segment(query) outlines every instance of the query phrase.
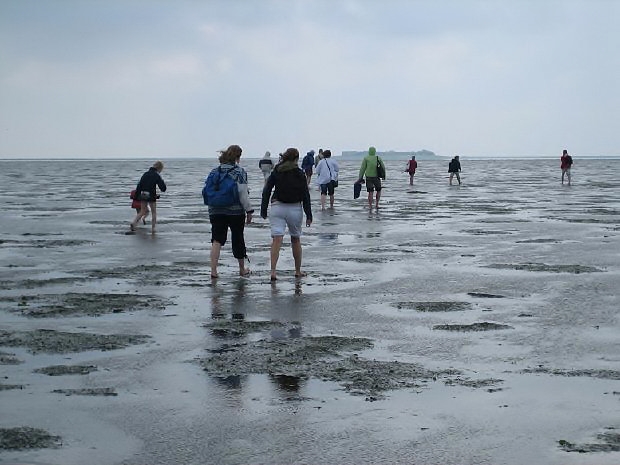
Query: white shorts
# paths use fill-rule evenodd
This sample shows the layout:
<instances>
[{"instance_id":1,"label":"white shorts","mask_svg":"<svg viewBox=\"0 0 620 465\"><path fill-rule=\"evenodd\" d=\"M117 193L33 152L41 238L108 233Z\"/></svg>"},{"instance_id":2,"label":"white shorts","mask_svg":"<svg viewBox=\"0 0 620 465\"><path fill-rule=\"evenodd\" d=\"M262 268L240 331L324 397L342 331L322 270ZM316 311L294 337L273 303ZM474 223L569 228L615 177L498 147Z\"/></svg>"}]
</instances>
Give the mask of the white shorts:
<instances>
[{"instance_id":1,"label":"white shorts","mask_svg":"<svg viewBox=\"0 0 620 465\"><path fill-rule=\"evenodd\" d=\"M269 216L270 220L271 234L272 236L284 236L287 225L291 237L300 237L302 233L303 211L301 203L294 203L288 204L275 201L271 205L271 212Z\"/></svg>"}]
</instances>

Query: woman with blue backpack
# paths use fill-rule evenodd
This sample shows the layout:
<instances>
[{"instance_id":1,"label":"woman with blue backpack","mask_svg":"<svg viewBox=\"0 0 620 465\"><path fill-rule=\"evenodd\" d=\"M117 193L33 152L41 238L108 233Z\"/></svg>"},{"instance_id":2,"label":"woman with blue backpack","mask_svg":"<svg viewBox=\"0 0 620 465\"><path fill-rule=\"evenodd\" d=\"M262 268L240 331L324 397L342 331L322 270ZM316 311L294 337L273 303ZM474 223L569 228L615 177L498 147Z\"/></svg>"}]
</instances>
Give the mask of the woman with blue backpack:
<instances>
[{"instance_id":1,"label":"woman with blue backpack","mask_svg":"<svg viewBox=\"0 0 620 465\"><path fill-rule=\"evenodd\" d=\"M204 203L209 206L209 217L211 225L211 243L210 262L212 279L218 278L217 268L219 260L221 248L226 243L228 229L230 229L233 255L238 261L240 276L249 276L250 270L244 266L247 254L244 236L244 225L252 222L252 215L254 211L250 203L247 179L247 173L238 165L242 152L241 146L232 145L220 153L219 161L220 165L212 170L206 179L203 194Z\"/></svg>"}]
</instances>

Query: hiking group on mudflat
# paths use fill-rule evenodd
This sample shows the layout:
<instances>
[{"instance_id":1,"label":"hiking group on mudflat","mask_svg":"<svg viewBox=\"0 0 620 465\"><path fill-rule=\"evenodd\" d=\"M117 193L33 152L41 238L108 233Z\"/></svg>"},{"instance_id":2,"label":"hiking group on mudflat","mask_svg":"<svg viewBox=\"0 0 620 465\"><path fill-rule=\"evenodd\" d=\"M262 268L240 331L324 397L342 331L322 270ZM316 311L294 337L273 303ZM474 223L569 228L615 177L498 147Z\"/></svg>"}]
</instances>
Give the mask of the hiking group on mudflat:
<instances>
[{"instance_id":1,"label":"hiking group on mudflat","mask_svg":"<svg viewBox=\"0 0 620 465\"><path fill-rule=\"evenodd\" d=\"M287 229L290 236L296 279L307 275L302 270L302 251L301 240L304 213L307 227L311 226L313 220L309 187L314 173L319 188L321 209L325 209L328 195L330 208L334 207L335 189L338 185L339 165L331 156L331 150L320 150L315 160L313 149L307 153L299 167L299 151L295 148L287 148L279 157L278 163L274 165L268 151L258 163L264 177L264 185L261 199L260 214L263 219L269 218L272 241L270 249L270 280L277 281L277 265L284 236ZM217 279L220 254L230 232L233 255L238 260L239 276L246 277L251 274L246 265L247 254L244 236L244 226L252 222L254 211L250 201L247 172L239 165L243 149L237 145L232 145L220 152L219 165L210 172L206 179L202 192L204 203L208 208L211 227L211 247L210 256L211 278ZM130 232L135 231L140 219L146 225L146 217L151 213L151 231L155 234L157 218L156 202L159 197L157 187L164 193L167 187L161 175L164 165L158 160L142 176L130 196L137 213L130 225ZM386 177L385 163L378 155L375 147L370 147L361 164L357 180L354 184L354 199L359 197L362 185L366 184L368 207L379 209L382 187L382 182ZM572 159L564 149L561 160L562 184L566 175L570 186ZM448 168L450 186L454 176L461 186L459 157L455 156L450 162ZM413 155L405 170L409 174L411 186L417 167L417 162Z\"/></svg>"}]
</instances>

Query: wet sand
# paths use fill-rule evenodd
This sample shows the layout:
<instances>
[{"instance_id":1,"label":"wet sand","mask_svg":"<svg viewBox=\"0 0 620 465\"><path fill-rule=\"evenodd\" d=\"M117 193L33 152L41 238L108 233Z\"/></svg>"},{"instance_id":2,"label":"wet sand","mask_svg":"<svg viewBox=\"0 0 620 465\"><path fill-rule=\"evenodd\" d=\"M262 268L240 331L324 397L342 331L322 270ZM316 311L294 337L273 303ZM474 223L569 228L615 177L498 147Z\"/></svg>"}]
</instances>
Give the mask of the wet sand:
<instances>
[{"instance_id":1,"label":"wet sand","mask_svg":"<svg viewBox=\"0 0 620 465\"><path fill-rule=\"evenodd\" d=\"M388 162L388 178L379 211L369 211L364 197L351 198L358 163L343 162L335 209L321 211L316 189L312 191L315 220L303 237L305 278L295 280L288 238L281 254L279 281L269 281L269 226L260 217L245 230L252 276L240 278L228 243L223 250L218 281L209 279L209 220L199 189L210 164L197 160L168 161L163 175L170 188L158 204L159 228L154 237L148 225L126 235L132 214L128 194L146 166L143 161L56 161L51 184L46 162L1 162L0 313L0 463L88 464L92 465L298 463L327 464L582 464L607 465L620 463L620 292L620 184L606 160L576 160L572 186L560 186L557 160L509 161L463 161L462 186L448 186L445 163L421 161L412 187L401 162ZM262 181L254 160L248 160L253 200L257 208Z\"/></svg>"}]
</instances>

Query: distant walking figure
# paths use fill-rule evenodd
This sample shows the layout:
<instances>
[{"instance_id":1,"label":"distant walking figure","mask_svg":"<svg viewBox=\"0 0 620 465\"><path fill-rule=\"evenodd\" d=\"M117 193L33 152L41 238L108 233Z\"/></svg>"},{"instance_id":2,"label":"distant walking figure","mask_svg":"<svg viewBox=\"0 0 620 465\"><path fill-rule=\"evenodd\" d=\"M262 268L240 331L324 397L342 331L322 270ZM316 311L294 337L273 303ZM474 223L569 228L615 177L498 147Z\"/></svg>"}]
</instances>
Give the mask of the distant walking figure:
<instances>
[{"instance_id":1,"label":"distant walking figure","mask_svg":"<svg viewBox=\"0 0 620 465\"><path fill-rule=\"evenodd\" d=\"M321 208L325 209L326 196L329 195L330 199L330 208L334 208L334 191L338 184L338 179L339 167L337 162L331 158L331 151L326 149L323 153L323 157L318 164L316 168L317 181L316 181L320 188L321 194Z\"/></svg>"},{"instance_id":2,"label":"distant walking figure","mask_svg":"<svg viewBox=\"0 0 620 465\"><path fill-rule=\"evenodd\" d=\"M259 162L259 167L261 170L264 177L264 181L266 182L273 168L273 163L271 159L270 160L270 155L271 155L269 151L267 151L264 156Z\"/></svg>"},{"instance_id":3,"label":"distant walking figure","mask_svg":"<svg viewBox=\"0 0 620 465\"><path fill-rule=\"evenodd\" d=\"M415 158L415 156L412 156L408 163L407 167L405 171L409 173L410 181L410 185L413 185L413 180L417 167L417 162Z\"/></svg>"},{"instance_id":4,"label":"distant walking figure","mask_svg":"<svg viewBox=\"0 0 620 465\"><path fill-rule=\"evenodd\" d=\"M448 171L449 173L449 184L452 185L452 180L455 175L459 185L461 184L460 176L459 172L461 171L461 167L459 159L459 156L455 156L449 163Z\"/></svg>"},{"instance_id":5,"label":"distant walking figure","mask_svg":"<svg viewBox=\"0 0 620 465\"><path fill-rule=\"evenodd\" d=\"M271 201L270 223L272 240L270 255L271 261L271 281L277 280L276 268L285 231L287 226L291 237L291 245L295 268L295 277L302 277L306 274L301 271L302 259L302 250L301 241L303 214L305 211L306 219L306 226L310 226L312 222L312 214L309 190L304 172L298 167L299 153L296 148L289 148L282 154L280 163L276 165L263 189L261 207L261 217L266 220L268 207ZM276 188L272 196L271 191Z\"/></svg>"},{"instance_id":6,"label":"distant walking figure","mask_svg":"<svg viewBox=\"0 0 620 465\"><path fill-rule=\"evenodd\" d=\"M152 217L151 222L152 233L155 233L156 229L157 212L156 207L156 201L158 197L156 190L157 186L163 193L167 189L166 185L160 174L163 170L164 166L161 161L156 161L148 171L143 174L137 185L135 197L140 200L141 208L134 219L130 224L130 229L134 231L139 221L147 216L150 208Z\"/></svg>"},{"instance_id":7,"label":"distant walking figure","mask_svg":"<svg viewBox=\"0 0 620 465\"><path fill-rule=\"evenodd\" d=\"M376 155L376 147L370 147L367 154L362 161L358 177L358 181L361 181L365 176L366 180L366 186L368 194L368 200L369 208L372 208L373 200L373 193L376 189L376 195L375 204L377 209L379 208L379 204L382 188L381 179L385 179L385 166L382 159Z\"/></svg>"},{"instance_id":8,"label":"distant walking figure","mask_svg":"<svg viewBox=\"0 0 620 465\"><path fill-rule=\"evenodd\" d=\"M301 168L305 174L308 186L310 185L311 179L313 173L314 163L314 150L310 150L303 159L302 162Z\"/></svg>"},{"instance_id":9,"label":"distant walking figure","mask_svg":"<svg viewBox=\"0 0 620 465\"><path fill-rule=\"evenodd\" d=\"M562 176L561 181L563 185L564 183L565 174L567 177L568 185L571 185L571 169L573 162L572 157L568 153L565 148L561 157L561 164Z\"/></svg>"}]
</instances>

